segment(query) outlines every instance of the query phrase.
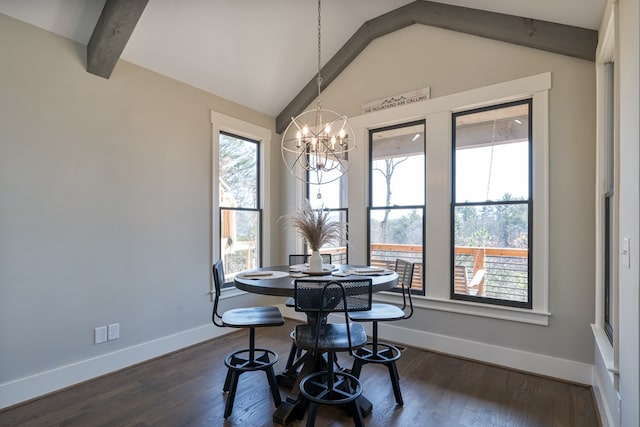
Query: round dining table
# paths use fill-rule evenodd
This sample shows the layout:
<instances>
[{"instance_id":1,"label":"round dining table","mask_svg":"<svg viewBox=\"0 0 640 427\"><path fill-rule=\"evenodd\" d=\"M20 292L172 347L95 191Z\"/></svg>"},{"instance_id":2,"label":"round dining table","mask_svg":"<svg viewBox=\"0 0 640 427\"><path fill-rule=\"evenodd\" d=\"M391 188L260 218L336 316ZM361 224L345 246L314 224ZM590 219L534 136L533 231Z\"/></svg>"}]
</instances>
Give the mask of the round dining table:
<instances>
[{"instance_id":1,"label":"round dining table","mask_svg":"<svg viewBox=\"0 0 640 427\"><path fill-rule=\"evenodd\" d=\"M370 278L372 282L372 292L389 290L397 286L398 280L398 274L394 271L378 268L354 265L329 265L325 264L321 273L309 273L306 265L263 267L239 273L234 279L235 288L251 293L274 296L293 297L295 292L294 281L298 279L315 279L319 281L331 281L352 280L360 278ZM279 375L280 378L291 378L293 382L290 394L276 409L273 415L273 422L285 426L297 419L301 419L306 408L300 394L299 385L300 380L315 369L316 364L312 355L303 354L301 360L302 370L293 372L286 371ZM360 395L356 401L364 417L372 412L372 404L364 395Z\"/></svg>"},{"instance_id":2,"label":"round dining table","mask_svg":"<svg viewBox=\"0 0 640 427\"><path fill-rule=\"evenodd\" d=\"M352 280L356 278L372 278L372 292L389 290L397 286L399 276L394 271L371 267L354 265L330 265L324 264L322 274L315 272L312 276L306 271L304 265L294 266L276 266L259 268L239 273L234 279L235 288L252 293L266 295L290 297L294 297L294 280L298 278L315 279L322 281L331 280L339 281L344 280Z\"/></svg>"}]
</instances>

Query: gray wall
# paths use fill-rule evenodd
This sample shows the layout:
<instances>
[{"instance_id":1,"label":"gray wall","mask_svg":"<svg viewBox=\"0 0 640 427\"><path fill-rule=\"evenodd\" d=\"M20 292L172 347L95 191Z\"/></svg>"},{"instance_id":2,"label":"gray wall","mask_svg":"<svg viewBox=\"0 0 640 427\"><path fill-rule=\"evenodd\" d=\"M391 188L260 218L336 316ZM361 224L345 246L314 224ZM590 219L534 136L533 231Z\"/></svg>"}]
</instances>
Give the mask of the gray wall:
<instances>
[{"instance_id":1,"label":"gray wall","mask_svg":"<svg viewBox=\"0 0 640 427\"><path fill-rule=\"evenodd\" d=\"M0 14L0 384L206 325L210 325L211 211L211 109L273 130L274 119L120 60L109 81L85 72L85 47ZM93 327L120 322L120 340L93 345ZM277 251L277 241L268 240L267 250ZM276 134L273 159L280 162ZM272 191L276 202L279 196L276 185Z\"/></svg>"},{"instance_id":2,"label":"gray wall","mask_svg":"<svg viewBox=\"0 0 640 427\"><path fill-rule=\"evenodd\" d=\"M591 62L422 25L414 25L376 40L368 46L322 95L323 107L351 116L360 115L360 103L430 86L432 98L546 72L552 72L552 88L549 93L549 150L550 166L549 216L550 220L549 303L551 315L548 327L421 309L402 326L412 329L591 364L593 360L593 338L590 325L594 320L594 277L595 117L595 65ZM351 206L350 221L364 221L366 212ZM364 250L367 242L352 242L354 250ZM366 150L366 141L359 141L359 149Z\"/></svg>"}]
</instances>

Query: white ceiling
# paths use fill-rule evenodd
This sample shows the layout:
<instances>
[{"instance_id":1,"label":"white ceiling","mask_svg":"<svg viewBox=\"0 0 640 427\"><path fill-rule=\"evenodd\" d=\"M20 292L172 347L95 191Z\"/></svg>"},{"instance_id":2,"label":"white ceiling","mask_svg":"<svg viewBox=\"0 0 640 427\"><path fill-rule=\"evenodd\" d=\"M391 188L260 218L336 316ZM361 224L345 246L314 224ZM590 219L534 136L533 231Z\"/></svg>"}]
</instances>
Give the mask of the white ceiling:
<instances>
[{"instance_id":1,"label":"white ceiling","mask_svg":"<svg viewBox=\"0 0 640 427\"><path fill-rule=\"evenodd\" d=\"M275 117L317 72L317 1L311 0L150 0L122 55L123 59ZM0 12L87 45L105 0L0 0ZM606 0L440 0L439 2L566 24L598 30ZM322 55L324 64L364 22L408 3L414 0L324 0L322 4Z\"/></svg>"}]
</instances>

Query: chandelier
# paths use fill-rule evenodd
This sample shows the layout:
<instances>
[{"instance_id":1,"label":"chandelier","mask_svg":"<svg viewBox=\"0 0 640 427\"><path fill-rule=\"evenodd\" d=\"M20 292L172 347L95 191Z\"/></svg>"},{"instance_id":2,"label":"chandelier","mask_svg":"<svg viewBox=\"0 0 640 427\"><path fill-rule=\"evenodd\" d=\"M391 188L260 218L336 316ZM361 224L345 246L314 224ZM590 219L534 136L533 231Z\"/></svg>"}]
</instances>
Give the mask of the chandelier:
<instances>
[{"instance_id":1,"label":"chandelier","mask_svg":"<svg viewBox=\"0 0 640 427\"><path fill-rule=\"evenodd\" d=\"M315 109L306 111L291 119L290 123L283 133L281 148L282 157L292 175L304 182L320 185L335 181L345 174L349 168L349 162L348 153L356 149L355 134L345 115L322 108L320 97L322 83L321 68L321 0L318 0L318 65L317 80L318 97Z\"/></svg>"}]
</instances>

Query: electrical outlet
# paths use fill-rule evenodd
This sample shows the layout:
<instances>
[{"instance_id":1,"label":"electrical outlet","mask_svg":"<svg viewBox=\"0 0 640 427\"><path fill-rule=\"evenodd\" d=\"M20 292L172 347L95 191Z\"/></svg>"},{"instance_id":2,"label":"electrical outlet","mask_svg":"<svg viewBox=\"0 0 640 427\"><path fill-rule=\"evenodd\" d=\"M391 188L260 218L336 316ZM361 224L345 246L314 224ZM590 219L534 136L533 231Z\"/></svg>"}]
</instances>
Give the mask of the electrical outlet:
<instances>
[{"instance_id":1,"label":"electrical outlet","mask_svg":"<svg viewBox=\"0 0 640 427\"><path fill-rule=\"evenodd\" d=\"M107 327L107 334L108 340L114 340L119 338L119 323L115 323L113 324L109 324Z\"/></svg>"},{"instance_id":2,"label":"electrical outlet","mask_svg":"<svg viewBox=\"0 0 640 427\"><path fill-rule=\"evenodd\" d=\"M99 344L107 341L107 328L106 326L102 326L100 327L96 327L94 330L94 344Z\"/></svg>"}]
</instances>

